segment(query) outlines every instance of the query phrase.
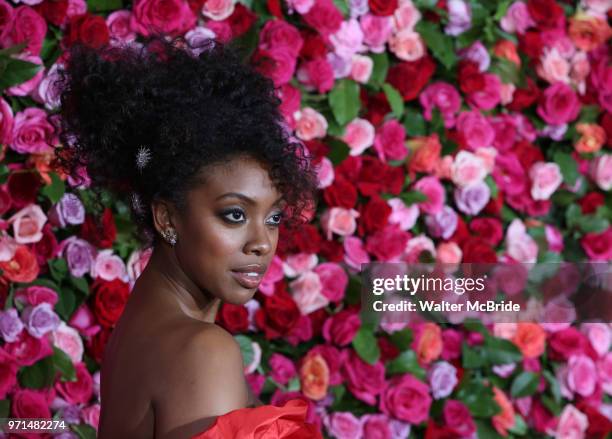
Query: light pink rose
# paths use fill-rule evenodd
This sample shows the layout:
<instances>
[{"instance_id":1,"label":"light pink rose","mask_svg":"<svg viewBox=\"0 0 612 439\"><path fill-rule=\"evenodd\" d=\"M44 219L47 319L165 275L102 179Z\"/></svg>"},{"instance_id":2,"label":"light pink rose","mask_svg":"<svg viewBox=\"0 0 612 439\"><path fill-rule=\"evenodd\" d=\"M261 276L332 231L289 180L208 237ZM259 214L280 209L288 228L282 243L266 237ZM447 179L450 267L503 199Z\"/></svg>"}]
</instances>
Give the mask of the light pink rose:
<instances>
[{"instance_id":1,"label":"light pink rose","mask_svg":"<svg viewBox=\"0 0 612 439\"><path fill-rule=\"evenodd\" d=\"M333 207L324 212L321 218L321 225L326 235L327 240L332 240L332 234L335 233L341 236L346 236L354 234L357 225L355 220L360 216L359 212L354 209L347 209L339 207Z\"/></svg>"},{"instance_id":2,"label":"light pink rose","mask_svg":"<svg viewBox=\"0 0 612 439\"><path fill-rule=\"evenodd\" d=\"M389 224L398 224L400 229L405 231L413 228L419 216L419 208L417 204L413 204L408 206L399 198L392 198L386 201L392 207L392 212L388 219Z\"/></svg>"},{"instance_id":3,"label":"light pink rose","mask_svg":"<svg viewBox=\"0 0 612 439\"><path fill-rule=\"evenodd\" d=\"M406 28L394 34L389 39L389 50L400 59L406 61L415 61L423 57L426 52L425 45L420 35L416 32L408 28Z\"/></svg>"},{"instance_id":4,"label":"light pink rose","mask_svg":"<svg viewBox=\"0 0 612 439\"><path fill-rule=\"evenodd\" d=\"M300 275L297 279L289 283L289 287L292 292L293 298L299 308L302 315L307 315L321 308L323 308L329 304L329 299L322 294L322 285L318 274L312 271L310 271Z\"/></svg>"},{"instance_id":5,"label":"light pink rose","mask_svg":"<svg viewBox=\"0 0 612 439\"><path fill-rule=\"evenodd\" d=\"M478 111L470 111L468 112L463 112L458 116L456 128L464 137L467 144L470 148L475 150L481 147L487 147L492 146L495 138L495 132L488 119Z\"/></svg>"},{"instance_id":6,"label":"light pink rose","mask_svg":"<svg viewBox=\"0 0 612 439\"><path fill-rule=\"evenodd\" d=\"M133 42L136 38L136 33L130 28L131 12L128 10L117 10L108 15L106 19L106 23L108 27L111 40L115 40L125 42Z\"/></svg>"},{"instance_id":7,"label":"light pink rose","mask_svg":"<svg viewBox=\"0 0 612 439\"><path fill-rule=\"evenodd\" d=\"M390 16L381 17L368 13L360 17L360 22L364 35L364 43L370 47L370 51L377 53L382 53L385 49L385 44L390 37L393 30L393 18Z\"/></svg>"},{"instance_id":8,"label":"light pink rose","mask_svg":"<svg viewBox=\"0 0 612 439\"><path fill-rule=\"evenodd\" d=\"M508 9L504 17L501 19L500 24L502 28L505 32L523 34L530 27L536 25L530 15L526 5L523 1L515 1Z\"/></svg>"},{"instance_id":9,"label":"light pink rose","mask_svg":"<svg viewBox=\"0 0 612 439\"><path fill-rule=\"evenodd\" d=\"M327 121L324 116L315 110L309 107L307 107L297 111L294 115L296 122L296 136L302 140L311 140L317 138L322 138L326 136L328 125Z\"/></svg>"},{"instance_id":10,"label":"light pink rose","mask_svg":"<svg viewBox=\"0 0 612 439\"><path fill-rule=\"evenodd\" d=\"M18 245L14 238L9 235L5 235L0 237L0 261L7 261L11 260L14 256L17 249Z\"/></svg>"},{"instance_id":11,"label":"light pink rose","mask_svg":"<svg viewBox=\"0 0 612 439\"><path fill-rule=\"evenodd\" d=\"M446 201L446 197L444 188L437 177L431 176L427 176L418 180L414 185L414 189L421 192L427 196L427 200L418 204L420 210L425 213L433 215L441 211Z\"/></svg>"},{"instance_id":12,"label":"light pink rose","mask_svg":"<svg viewBox=\"0 0 612 439\"><path fill-rule=\"evenodd\" d=\"M95 260L92 265L90 274L92 278L100 277L102 279L109 281L116 279L126 280L127 274L127 270L123 261L119 256L114 254L112 249L106 249L98 252Z\"/></svg>"},{"instance_id":13,"label":"light pink rose","mask_svg":"<svg viewBox=\"0 0 612 439\"><path fill-rule=\"evenodd\" d=\"M287 4L290 11L293 10L297 11L299 14L303 15L308 13L314 4L316 0L287 0Z\"/></svg>"},{"instance_id":14,"label":"light pink rose","mask_svg":"<svg viewBox=\"0 0 612 439\"><path fill-rule=\"evenodd\" d=\"M328 37L334 48L335 53L341 57L349 60L355 53L366 51L366 48L363 43L364 34L357 20L353 18L346 21L343 21L338 31Z\"/></svg>"},{"instance_id":15,"label":"light pink rose","mask_svg":"<svg viewBox=\"0 0 612 439\"><path fill-rule=\"evenodd\" d=\"M394 31L397 32L407 29L409 30L413 30L415 25L419 22L421 18L421 13L410 0L406 2L400 2L399 7L395 11L393 15L393 19Z\"/></svg>"},{"instance_id":16,"label":"light pink rose","mask_svg":"<svg viewBox=\"0 0 612 439\"><path fill-rule=\"evenodd\" d=\"M502 105L506 105L512 102L513 100L515 90L516 92L516 87L514 84L510 84L504 83L502 82L500 86L500 104Z\"/></svg>"},{"instance_id":17,"label":"light pink rose","mask_svg":"<svg viewBox=\"0 0 612 439\"><path fill-rule=\"evenodd\" d=\"M608 395L612 395L612 352L608 352L601 358L599 360L597 365L598 369L598 376L603 389Z\"/></svg>"},{"instance_id":18,"label":"light pink rose","mask_svg":"<svg viewBox=\"0 0 612 439\"><path fill-rule=\"evenodd\" d=\"M561 233L558 229L553 226L547 224L545 227L545 234L548 246L548 250L552 252L558 253L562 251L564 247L563 237Z\"/></svg>"},{"instance_id":19,"label":"light pink rose","mask_svg":"<svg viewBox=\"0 0 612 439\"><path fill-rule=\"evenodd\" d=\"M588 426L588 419L586 415L578 410L574 405L568 403L564 408L561 414L555 431L549 433L554 435L555 438L560 439L580 439L585 438L586 430Z\"/></svg>"},{"instance_id":20,"label":"light pink rose","mask_svg":"<svg viewBox=\"0 0 612 439\"><path fill-rule=\"evenodd\" d=\"M451 241L447 242L441 242L438 246L436 252L436 257L437 261L444 264L448 264L451 266L450 270L455 267L460 263L462 256L462 252L459 246L454 242Z\"/></svg>"},{"instance_id":21,"label":"light pink rose","mask_svg":"<svg viewBox=\"0 0 612 439\"><path fill-rule=\"evenodd\" d=\"M353 236L346 236L343 242L344 256L344 262L350 267L358 272L361 271L361 264L365 264L370 262L370 257L365 249L362 241L360 238Z\"/></svg>"},{"instance_id":22,"label":"light pink rose","mask_svg":"<svg viewBox=\"0 0 612 439\"><path fill-rule=\"evenodd\" d=\"M344 297L346 288L348 284L348 277L344 269L336 263L332 262L325 262L318 265L313 271L318 274L322 287L322 294L333 302L340 302Z\"/></svg>"},{"instance_id":23,"label":"light pink rose","mask_svg":"<svg viewBox=\"0 0 612 439\"><path fill-rule=\"evenodd\" d=\"M432 401L427 385L410 374L406 373L401 375L395 376L388 382L384 389L379 405L382 412L401 420L414 424L419 424L427 419Z\"/></svg>"},{"instance_id":24,"label":"light pink rose","mask_svg":"<svg viewBox=\"0 0 612 439\"><path fill-rule=\"evenodd\" d=\"M592 160L589 169L589 173L591 177L600 188L604 191L609 191L612 187L612 155L608 154L604 154Z\"/></svg>"},{"instance_id":25,"label":"light pink rose","mask_svg":"<svg viewBox=\"0 0 612 439\"><path fill-rule=\"evenodd\" d=\"M481 110L490 110L497 106L500 102L501 96L500 92L502 83L499 77L496 74L486 73L483 75L484 81L484 88L478 91L469 94L467 100L471 107Z\"/></svg>"},{"instance_id":26,"label":"light pink rose","mask_svg":"<svg viewBox=\"0 0 612 439\"><path fill-rule=\"evenodd\" d=\"M485 73L489 68L491 61L488 49L480 41L476 41L468 47L460 50L457 52L461 59L466 59L471 61L478 65L479 71Z\"/></svg>"},{"instance_id":27,"label":"light pink rose","mask_svg":"<svg viewBox=\"0 0 612 439\"><path fill-rule=\"evenodd\" d=\"M334 412L324 418L324 423L328 431L333 437L345 439L358 439L362 438L362 425L359 419L349 412Z\"/></svg>"},{"instance_id":28,"label":"light pink rose","mask_svg":"<svg viewBox=\"0 0 612 439\"><path fill-rule=\"evenodd\" d=\"M546 81L552 84L558 81L569 83L570 65L566 59L562 57L556 48L545 48L536 69L537 74Z\"/></svg>"},{"instance_id":29,"label":"light pink rose","mask_svg":"<svg viewBox=\"0 0 612 439\"><path fill-rule=\"evenodd\" d=\"M38 205L31 204L25 207L13 215L7 222L13 226L13 233L16 243L21 244L26 244L39 242L43 236L42 229L47 221L47 217Z\"/></svg>"},{"instance_id":30,"label":"light pink rose","mask_svg":"<svg viewBox=\"0 0 612 439\"><path fill-rule=\"evenodd\" d=\"M71 359L74 364L81 362L82 360L84 349L83 342L81 337L77 330L69 326L64 322L62 321L52 334L54 345L66 353Z\"/></svg>"},{"instance_id":31,"label":"light pink rose","mask_svg":"<svg viewBox=\"0 0 612 439\"><path fill-rule=\"evenodd\" d=\"M349 123L346 127L342 139L349 146L350 150L349 154L353 156L361 155L366 149L373 145L375 136L375 128L368 120L360 118L356 118Z\"/></svg>"},{"instance_id":32,"label":"light pink rose","mask_svg":"<svg viewBox=\"0 0 612 439\"><path fill-rule=\"evenodd\" d=\"M85 1L86 0L68 0L68 7L66 13L67 17L69 18L73 16L83 14L87 12L87 5Z\"/></svg>"},{"instance_id":33,"label":"light pink rose","mask_svg":"<svg viewBox=\"0 0 612 439\"><path fill-rule=\"evenodd\" d=\"M39 154L53 151L52 146L55 140L54 129L47 119L47 113L40 108L29 107L15 115L14 122L12 140L9 146L17 152L23 154Z\"/></svg>"},{"instance_id":34,"label":"light pink rose","mask_svg":"<svg viewBox=\"0 0 612 439\"><path fill-rule=\"evenodd\" d=\"M370 79L372 73L373 67L373 61L371 57L355 54L351 59L351 67L350 78L361 84L366 84Z\"/></svg>"},{"instance_id":35,"label":"light pink rose","mask_svg":"<svg viewBox=\"0 0 612 439\"><path fill-rule=\"evenodd\" d=\"M300 252L301 253L293 254L287 256L283 264L283 270L285 275L289 277L296 277L302 274L312 270L317 265L318 259L316 254L312 253L308 253Z\"/></svg>"},{"instance_id":36,"label":"light pink rose","mask_svg":"<svg viewBox=\"0 0 612 439\"><path fill-rule=\"evenodd\" d=\"M318 180L318 188L324 188L329 186L333 183L335 176L333 164L327 157L323 157L317 166L316 169Z\"/></svg>"},{"instance_id":37,"label":"light pink rose","mask_svg":"<svg viewBox=\"0 0 612 439\"><path fill-rule=\"evenodd\" d=\"M144 270L149 261L152 254L152 247L144 249L140 249L133 252L128 259L126 270L130 280L135 281L141 274Z\"/></svg>"},{"instance_id":38,"label":"light pink rose","mask_svg":"<svg viewBox=\"0 0 612 439\"><path fill-rule=\"evenodd\" d=\"M378 130L375 136L374 143L374 147L377 152L379 159L384 162L388 160L404 160L408 154L408 149L405 143L406 134L404 126L399 123L396 119L391 119L383 124Z\"/></svg>"},{"instance_id":39,"label":"light pink rose","mask_svg":"<svg viewBox=\"0 0 612 439\"><path fill-rule=\"evenodd\" d=\"M563 179L559 166L553 162L538 162L533 164L529 172L529 175L532 183L531 190L531 195L534 200L548 200L561 184Z\"/></svg>"},{"instance_id":40,"label":"light pink rose","mask_svg":"<svg viewBox=\"0 0 612 439\"><path fill-rule=\"evenodd\" d=\"M455 124L455 114L459 111L461 104L461 98L457 90L453 85L442 81L438 81L428 85L419 96L419 101L425 110L423 116L426 121L431 121L434 108L439 109L444 120L444 124L446 128L452 128Z\"/></svg>"},{"instance_id":41,"label":"light pink rose","mask_svg":"<svg viewBox=\"0 0 612 439\"><path fill-rule=\"evenodd\" d=\"M458 187L463 188L477 184L483 181L487 175L487 171L483 159L468 151L462 150L457 154L453 163L452 172L452 180Z\"/></svg>"},{"instance_id":42,"label":"light pink rose","mask_svg":"<svg viewBox=\"0 0 612 439\"><path fill-rule=\"evenodd\" d=\"M538 251L538 246L534 239L529 235L527 234L525 224L518 218L513 220L507 230L506 239L507 252L516 262L531 263L536 263Z\"/></svg>"},{"instance_id":43,"label":"light pink rose","mask_svg":"<svg viewBox=\"0 0 612 439\"><path fill-rule=\"evenodd\" d=\"M225 19L229 17L234 12L235 6L235 2L232 0L206 0L203 5L201 11L204 16L216 21L220 21Z\"/></svg>"},{"instance_id":44,"label":"light pink rose","mask_svg":"<svg viewBox=\"0 0 612 439\"><path fill-rule=\"evenodd\" d=\"M581 6L585 7L587 15L597 16L601 18L605 18L606 13L612 8L612 5L609 0L581 0Z\"/></svg>"},{"instance_id":45,"label":"light pink rose","mask_svg":"<svg viewBox=\"0 0 612 439\"><path fill-rule=\"evenodd\" d=\"M603 323L583 323L581 326L581 330L586 334L592 346L599 355L602 356L609 351L612 340L612 333L609 326Z\"/></svg>"}]
</instances>

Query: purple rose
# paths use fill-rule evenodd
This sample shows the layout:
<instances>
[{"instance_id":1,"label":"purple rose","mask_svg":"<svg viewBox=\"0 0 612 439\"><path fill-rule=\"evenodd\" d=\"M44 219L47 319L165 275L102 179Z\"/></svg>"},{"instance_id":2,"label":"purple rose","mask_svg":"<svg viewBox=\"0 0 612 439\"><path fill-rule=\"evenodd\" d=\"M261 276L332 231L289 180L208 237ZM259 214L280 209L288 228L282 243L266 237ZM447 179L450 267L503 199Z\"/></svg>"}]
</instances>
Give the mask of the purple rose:
<instances>
[{"instance_id":1,"label":"purple rose","mask_svg":"<svg viewBox=\"0 0 612 439\"><path fill-rule=\"evenodd\" d=\"M433 365L428 372L428 379L431 387L433 398L438 399L445 398L451 394L458 381L456 368L451 364L445 361L440 361Z\"/></svg>"},{"instance_id":2,"label":"purple rose","mask_svg":"<svg viewBox=\"0 0 612 439\"><path fill-rule=\"evenodd\" d=\"M488 186L485 182L481 181L480 182L461 188L456 188L454 194L455 203L460 211L469 215L476 215L486 206L490 199L491 193Z\"/></svg>"},{"instance_id":3,"label":"purple rose","mask_svg":"<svg viewBox=\"0 0 612 439\"><path fill-rule=\"evenodd\" d=\"M55 225L63 228L69 225L76 225L84 223L85 213L85 209L80 199L74 193L67 193L49 210L49 220Z\"/></svg>"},{"instance_id":4,"label":"purple rose","mask_svg":"<svg viewBox=\"0 0 612 439\"><path fill-rule=\"evenodd\" d=\"M450 238L456 230L458 222L458 218L456 212L449 206L445 206L441 211L433 215L428 215L425 220L429 233L434 237L446 239Z\"/></svg>"},{"instance_id":5,"label":"purple rose","mask_svg":"<svg viewBox=\"0 0 612 439\"><path fill-rule=\"evenodd\" d=\"M18 315L17 310L12 308L5 311L0 311L0 332L4 340L8 343L16 341L24 326Z\"/></svg>"},{"instance_id":6,"label":"purple rose","mask_svg":"<svg viewBox=\"0 0 612 439\"><path fill-rule=\"evenodd\" d=\"M60 243L59 248L59 253L63 254L67 261L69 270L72 276L81 277L87 273L89 273L94 260L95 260L95 249L91 244L86 241L73 236L71 236Z\"/></svg>"},{"instance_id":7,"label":"purple rose","mask_svg":"<svg viewBox=\"0 0 612 439\"><path fill-rule=\"evenodd\" d=\"M22 313L22 319L24 322L27 330L34 338L41 338L47 333L56 329L60 325L60 320L53 310L52 306L47 301L34 306L26 307Z\"/></svg>"},{"instance_id":8,"label":"purple rose","mask_svg":"<svg viewBox=\"0 0 612 439\"><path fill-rule=\"evenodd\" d=\"M445 27L444 32L448 35L456 36L468 30L471 26L471 9L467 1L461 0L449 0L447 4L449 21L447 26Z\"/></svg>"}]
</instances>

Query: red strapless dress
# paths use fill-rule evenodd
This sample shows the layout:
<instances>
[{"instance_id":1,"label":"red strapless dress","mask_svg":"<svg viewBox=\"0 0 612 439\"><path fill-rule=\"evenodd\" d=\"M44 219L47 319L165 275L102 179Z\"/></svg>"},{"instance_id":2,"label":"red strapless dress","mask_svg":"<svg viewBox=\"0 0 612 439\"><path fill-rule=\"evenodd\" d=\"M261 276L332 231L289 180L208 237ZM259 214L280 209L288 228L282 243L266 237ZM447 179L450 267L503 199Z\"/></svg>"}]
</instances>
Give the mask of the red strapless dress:
<instances>
[{"instance_id":1,"label":"red strapless dress","mask_svg":"<svg viewBox=\"0 0 612 439\"><path fill-rule=\"evenodd\" d=\"M192 437L191 439L314 439L323 439L321 433L316 426L305 421L308 408L308 403L300 399L293 399L286 402L284 406L280 407L269 405L263 405L258 407L237 409L216 418L215 422L206 430Z\"/></svg>"}]
</instances>

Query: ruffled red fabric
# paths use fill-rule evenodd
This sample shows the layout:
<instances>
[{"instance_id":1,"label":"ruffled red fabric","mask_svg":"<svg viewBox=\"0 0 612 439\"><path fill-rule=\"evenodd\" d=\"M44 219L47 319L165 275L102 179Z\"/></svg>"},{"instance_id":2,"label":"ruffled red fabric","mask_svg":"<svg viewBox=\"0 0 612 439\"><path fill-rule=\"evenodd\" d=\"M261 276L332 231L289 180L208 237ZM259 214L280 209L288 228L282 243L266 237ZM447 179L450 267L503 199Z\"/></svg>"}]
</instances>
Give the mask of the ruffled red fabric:
<instances>
[{"instance_id":1,"label":"ruffled red fabric","mask_svg":"<svg viewBox=\"0 0 612 439\"><path fill-rule=\"evenodd\" d=\"M227 439L231 438L248 439L323 439L320 431L313 425L305 421L308 408L308 403L300 399L293 399L286 402L284 406L280 407L269 405L263 405L258 407L237 409L216 418L215 422L206 430L192 437L191 439Z\"/></svg>"}]
</instances>

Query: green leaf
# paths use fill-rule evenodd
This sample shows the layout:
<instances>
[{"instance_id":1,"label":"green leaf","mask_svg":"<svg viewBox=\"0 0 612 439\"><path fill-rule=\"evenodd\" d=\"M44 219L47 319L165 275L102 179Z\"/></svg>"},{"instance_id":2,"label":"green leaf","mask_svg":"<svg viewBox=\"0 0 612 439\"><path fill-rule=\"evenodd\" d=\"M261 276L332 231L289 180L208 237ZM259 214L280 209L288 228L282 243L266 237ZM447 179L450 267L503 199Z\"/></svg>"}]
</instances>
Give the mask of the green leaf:
<instances>
[{"instance_id":1,"label":"green leaf","mask_svg":"<svg viewBox=\"0 0 612 439\"><path fill-rule=\"evenodd\" d=\"M327 157L332 163L336 166L346 159L350 154L350 149L346 143L341 140L333 138L334 139L330 139L325 143L330 147L330 151Z\"/></svg>"},{"instance_id":2,"label":"green leaf","mask_svg":"<svg viewBox=\"0 0 612 439\"><path fill-rule=\"evenodd\" d=\"M499 76L503 83L510 84L518 84L520 76L520 71L518 66L514 63L506 58L495 57L490 67L488 72L496 74Z\"/></svg>"},{"instance_id":3,"label":"green leaf","mask_svg":"<svg viewBox=\"0 0 612 439\"><path fill-rule=\"evenodd\" d=\"M489 188L491 193L491 198L495 199L498 195L499 190L497 185L494 179L489 175L487 175L486 179L485 177L485 182Z\"/></svg>"},{"instance_id":4,"label":"green leaf","mask_svg":"<svg viewBox=\"0 0 612 439\"><path fill-rule=\"evenodd\" d=\"M421 192L416 190L411 191L399 194L398 197L408 206L416 203L420 203L428 200L427 195Z\"/></svg>"},{"instance_id":5,"label":"green leaf","mask_svg":"<svg viewBox=\"0 0 612 439\"><path fill-rule=\"evenodd\" d=\"M386 78L389 66L389 61L388 56L386 52L379 53L381 54L372 53L368 55L373 61L373 66L372 73L367 84L373 87L377 90L380 89Z\"/></svg>"},{"instance_id":6,"label":"green leaf","mask_svg":"<svg viewBox=\"0 0 612 439\"><path fill-rule=\"evenodd\" d=\"M437 24L424 20L420 20L414 29L420 34L427 46L432 52L435 58L438 59L449 71L456 64L457 58L454 51L453 42L451 38L441 32Z\"/></svg>"},{"instance_id":7,"label":"green leaf","mask_svg":"<svg viewBox=\"0 0 612 439\"><path fill-rule=\"evenodd\" d=\"M580 207L576 204L571 204L566 210L565 217L567 228L572 228L576 227L582 215Z\"/></svg>"},{"instance_id":8,"label":"green leaf","mask_svg":"<svg viewBox=\"0 0 612 439\"><path fill-rule=\"evenodd\" d=\"M340 125L344 125L356 118L359 112L361 104L359 97L359 85L354 81L345 78L338 81L329 94L329 103L333 114L336 120Z\"/></svg>"},{"instance_id":9,"label":"green leaf","mask_svg":"<svg viewBox=\"0 0 612 439\"><path fill-rule=\"evenodd\" d=\"M511 4L512 0L504 0L500 2L499 1L495 15L493 17L494 20L498 21L502 19L505 15L510 4Z\"/></svg>"},{"instance_id":10,"label":"green leaf","mask_svg":"<svg viewBox=\"0 0 612 439\"><path fill-rule=\"evenodd\" d=\"M426 372L419 364L415 352L409 350L403 352L397 357L386 364L386 373L393 375L393 374L410 373L420 380L424 380L426 376Z\"/></svg>"},{"instance_id":11,"label":"green leaf","mask_svg":"<svg viewBox=\"0 0 612 439\"><path fill-rule=\"evenodd\" d=\"M390 336L391 342L401 351L408 350L412 342L413 338L412 330L406 328L401 330L393 332Z\"/></svg>"},{"instance_id":12,"label":"green leaf","mask_svg":"<svg viewBox=\"0 0 612 439\"><path fill-rule=\"evenodd\" d=\"M234 338L238 343L240 347L243 358L243 362L245 367L253 362L254 356L254 350L252 344L252 340L248 337L244 335L235 335Z\"/></svg>"},{"instance_id":13,"label":"green leaf","mask_svg":"<svg viewBox=\"0 0 612 439\"><path fill-rule=\"evenodd\" d=\"M526 434L528 429L526 424L522 417L522 416L517 413L515 413L515 422L513 426L507 430L511 431L510 432L520 436L522 436Z\"/></svg>"},{"instance_id":14,"label":"green leaf","mask_svg":"<svg viewBox=\"0 0 612 439\"><path fill-rule=\"evenodd\" d=\"M400 119L402 117L404 110L404 106L403 99L401 95L391 84L385 83L382 87L391 107L393 114L396 119Z\"/></svg>"},{"instance_id":15,"label":"green leaf","mask_svg":"<svg viewBox=\"0 0 612 439\"><path fill-rule=\"evenodd\" d=\"M462 364L464 368L469 369L478 369L486 366L487 360L482 349L478 348L471 348L468 344L464 342L462 346Z\"/></svg>"},{"instance_id":16,"label":"green leaf","mask_svg":"<svg viewBox=\"0 0 612 439\"><path fill-rule=\"evenodd\" d=\"M491 424L490 421L484 420L477 420L475 421L477 428L477 439L502 439L505 438L497 433L497 432Z\"/></svg>"},{"instance_id":17,"label":"green leaf","mask_svg":"<svg viewBox=\"0 0 612 439\"><path fill-rule=\"evenodd\" d=\"M12 86L21 84L33 78L44 66L18 59L6 57L2 59L4 69L0 75L0 89L3 90Z\"/></svg>"},{"instance_id":18,"label":"green leaf","mask_svg":"<svg viewBox=\"0 0 612 439\"><path fill-rule=\"evenodd\" d=\"M0 418L4 418L8 417L10 410L10 400L8 399L3 399L5 400L0 400Z\"/></svg>"},{"instance_id":19,"label":"green leaf","mask_svg":"<svg viewBox=\"0 0 612 439\"><path fill-rule=\"evenodd\" d=\"M461 387L457 392L457 398L467 406L473 416L478 417L491 417L500 412L500 408L494 399L494 395L492 389L481 382L474 379L471 379L466 385Z\"/></svg>"},{"instance_id":20,"label":"green leaf","mask_svg":"<svg viewBox=\"0 0 612 439\"><path fill-rule=\"evenodd\" d=\"M559 404L561 403L561 397L560 386L558 381L556 377L548 370L543 370L543 374L545 378L548 383L550 391L556 403Z\"/></svg>"},{"instance_id":21,"label":"green leaf","mask_svg":"<svg viewBox=\"0 0 612 439\"><path fill-rule=\"evenodd\" d=\"M70 357L61 349L55 346L53 346L54 353L52 358L56 370L60 372L62 376L62 381L76 381L76 371L72 361Z\"/></svg>"},{"instance_id":22,"label":"green leaf","mask_svg":"<svg viewBox=\"0 0 612 439\"><path fill-rule=\"evenodd\" d=\"M600 218L594 215L583 215L578 221L578 225L581 230L585 233L599 233L603 232L608 229L610 225L609 221L605 218Z\"/></svg>"},{"instance_id":23,"label":"green leaf","mask_svg":"<svg viewBox=\"0 0 612 439\"><path fill-rule=\"evenodd\" d=\"M0 56L4 57L5 56L13 55L21 53L23 50L27 45L27 41L24 41L16 45L3 49L0 50Z\"/></svg>"},{"instance_id":24,"label":"green leaf","mask_svg":"<svg viewBox=\"0 0 612 439\"><path fill-rule=\"evenodd\" d=\"M70 276L70 281L73 286L79 291L85 294L85 295L89 295L89 285L87 281L83 278L79 278L72 276Z\"/></svg>"},{"instance_id":25,"label":"green leaf","mask_svg":"<svg viewBox=\"0 0 612 439\"><path fill-rule=\"evenodd\" d=\"M124 3L120 0L87 0L88 9L92 12L97 12L112 11L122 9Z\"/></svg>"},{"instance_id":26,"label":"green leaf","mask_svg":"<svg viewBox=\"0 0 612 439\"><path fill-rule=\"evenodd\" d=\"M360 357L366 362L370 364L374 364L380 359L380 350L375 336L370 328L362 326L358 331L352 341L352 346Z\"/></svg>"},{"instance_id":27,"label":"green leaf","mask_svg":"<svg viewBox=\"0 0 612 439\"><path fill-rule=\"evenodd\" d=\"M53 361L53 356L49 355L30 366L23 367L18 373L21 386L31 388L40 389L44 387L48 387L53 384L55 376L55 369Z\"/></svg>"},{"instance_id":28,"label":"green leaf","mask_svg":"<svg viewBox=\"0 0 612 439\"><path fill-rule=\"evenodd\" d=\"M76 308L76 299L75 294L73 289L67 288L62 288L58 293L59 299L54 308L55 310L63 320L69 320L72 314Z\"/></svg>"},{"instance_id":29,"label":"green leaf","mask_svg":"<svg viewBox=\"0 0 612 439\"><path fill-rule=\"evenodd\" d=\"M288 392L299 391L301 387L301 385L299 377L295 377L289 381L287 385L287 390Z\"/></svg>"},{"instance_id":30,"label":"green leaf","mask_svg":"<svg viewBox=\"0 0 612 439\"><path fill-rule=\"evenodd\" d=\"M512 343L511 341L504 339L489 336L485 338L484 348L486 352L486 356L489 363L493 365L507 364L517 362L522 360L522 355L517 346Z\"/></svg>"},{"instance_id":31,"label":"green leaf","mask_svg":"<svg viewBox=\"0 0 612 439\"><path fill-rule=\"evenodd\" d=\"M79 435L80 439L96 439L97 432L96 431L91 425L83 423L84 424L72 425L71 428Z\"/></svg>"},{"instance_id":32,"label":"green leaf","mask_svg":"<svg viewBox=\"0 0 612 439\"><path fill-rule=\"evenodd\" d=\"M405 112L404 122L403 123L406 130L408 136L416 137L423 136L427 135L426 123L420 111L413 108L408 108Z\"/></svg>"},{"instance_id":33,"label":"green leaf","mask_svg":"<svg viewBox=\"0 0 612 439\"><path fill-rule=\"evenodd\" d=\"M4 184L7 180L9 176L10 172L10 171L7 165L5 164L0 164L0 184Z\"/></svg>"},{"instance_id":34,"label":"green leaf","mask_svg":"<svg viewBox=\"0 0 612 439\"><path fill-rule=\"evenodd\" d=\"M48 264L52 277L57 283L61 283L61 281L65 278L68 273L68 268L67 261L63 258L58 258L56 259L48 260Z\"/></svg>"},{"instance_id":35,"label":"green leaf","mask_svg":"<svg viewBox=\"0 0 612 439\"><path fill-rule=\"evenodd\" d=\"M580 174L579 174L576 162L569 153L558 151L553 156L554 162L558 165L563 176L564 181L569 185L573 186Z\"/></svg>"},{"instance_id":36,"label":"green leaf","mask_svg":"<svg viewBox=\"0 0 612 439\"><path fill-rule=\"evenodd\" d=\"M58 202L61 199L65 192L65 184L54 171L49 173L52 180L51 184L47 185L41 189L41 193L44 195L54 204Z\"/></svg>"},{"instance_id":37,"label":"green leaf","mask_svg":"<svg viewBox=\"0 0 612 439\"><path fill-rule=\"evenodd\" d=\"M333 0L333 2L338 9L339 9L343 16L348 16L350 11L347 3L346 0Z\"/></svg>"},{"instance_id":38,"label":"green leaf","mask_svg":"<svg viewBox=\"0 0 612 439\"><path fill-rule=\"evenodd\" d=\"M517 398L533 395L537 390L539 382L539 375L532 372L524 371L513 380L511 387L511 393L512 397Z\"/></svg>"},{"instance_id":39,"label":"green leaf","mask_svg":"<svg viewBox=\"0 0 612 439\"><path fill-rule=\"evenodd\" d=\"M598 119L599 115L601 111L600 107L597 105L582 105L580 112L579 121L583 123L596 123Z\"/></svg>"}]
</instances>

